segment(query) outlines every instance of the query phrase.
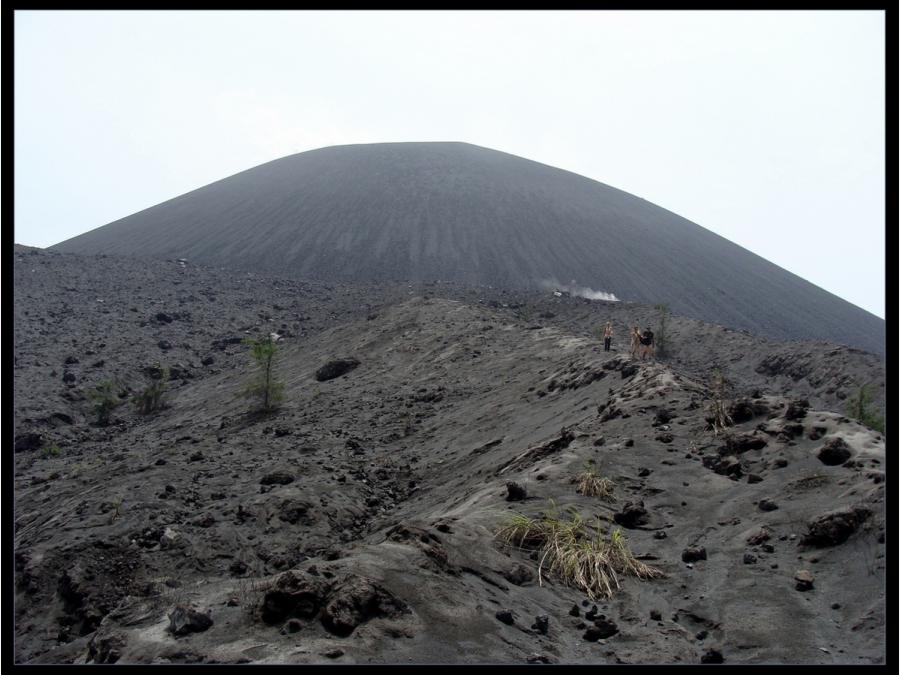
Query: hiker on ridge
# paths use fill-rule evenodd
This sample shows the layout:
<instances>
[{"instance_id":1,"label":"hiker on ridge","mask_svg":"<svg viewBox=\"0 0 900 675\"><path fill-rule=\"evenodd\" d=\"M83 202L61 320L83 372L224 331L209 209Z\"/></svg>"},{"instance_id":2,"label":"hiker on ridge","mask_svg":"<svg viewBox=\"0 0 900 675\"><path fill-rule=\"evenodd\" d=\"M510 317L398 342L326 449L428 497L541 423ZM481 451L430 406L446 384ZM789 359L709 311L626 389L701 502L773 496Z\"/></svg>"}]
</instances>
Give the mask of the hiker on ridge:
<instances>
[{"instance_id":1,"label":"hiker on ridge","mask_svg":"<svg viewBox=\"0 0 900 675\"><path fill-rule=\"evenodd\" d=\"M648 326L640 336L641 352L641 360L644 360L647 354L650 354L652 359L653 353L653 332Z\"/></svg>"},{"instance_id":2,"label":"hiker on ridge","mask_svg":"<svg viewBox=\"0 0 900 675\"><path fill-rule=\"evenodd\" d=\"M604 351L610 351L611 339L613 333L611 325L611 322L607 322L603 335L604 339Z\"/></svg>"},{"instance_id":3,"label":"hiker on ridge","mask_svg":"<svg viewBox=\"0 0 900 675\"><path fill-rule=\"evenodd\" d=\"M633 326L631 332L631 348L630 352L633 359L637 356L640 345L640 341L641 337L640 332L637 326Z\"/></svg>"}]
</instances>

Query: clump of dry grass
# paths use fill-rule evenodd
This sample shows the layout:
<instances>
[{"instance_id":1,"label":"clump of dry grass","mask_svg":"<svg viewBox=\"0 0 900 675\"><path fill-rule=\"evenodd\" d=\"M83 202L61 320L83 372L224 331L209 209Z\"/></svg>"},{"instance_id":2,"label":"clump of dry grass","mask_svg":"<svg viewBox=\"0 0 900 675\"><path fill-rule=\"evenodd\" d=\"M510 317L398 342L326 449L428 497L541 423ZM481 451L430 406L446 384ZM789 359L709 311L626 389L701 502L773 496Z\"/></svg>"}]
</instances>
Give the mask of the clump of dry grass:
<instances>
[{"instance_id":1,"label":"clump of dry grass","mask_svg":"<svg viewBox=\"0 0 900 675\"><path fill-rule=\"evenodd\" d=\"M609 502L614 500L613 493L615 485L610 479L601 476L595 467L592 461L589 461L584 471L576 476L577 490L580 494L590 497L599 497L603 500Z\"/></svg>"},{"instance_id":2,"label":"clump of dry grass","mask_svg":"<svg viewBox=\"0 0 900 675\"><path fill-rule=\"evenodd\" d=\"M551 513L537 518L515 513L507 524L499 530L496 536L505 544L539 552L538 579L541 584L544 568L556 575L567 585L573 585L583 590L591 600L601 597L610 598L620 586L619 575L634 576L641 579L663 578L662 572L637 560L631 552L619 528L606 536L599 523L592 534L577 511L573 508L568 519L559 516L556 506L552 505Z\"/></svg>"},{"instance_id":3,"label":"clump of dry grass","mask_svg":"<svg viewBox=\"0 0 900 675\"><path fill-rule=\"evenodd\" d=\"M707 418L715 435L717 435L726 428L732 425L733 421L727 411L725 399L725 394L727 382L720 371L716 370L714 373L712 390L713 400L709 407L710 417Z\"/></svg>"}]
</instances>

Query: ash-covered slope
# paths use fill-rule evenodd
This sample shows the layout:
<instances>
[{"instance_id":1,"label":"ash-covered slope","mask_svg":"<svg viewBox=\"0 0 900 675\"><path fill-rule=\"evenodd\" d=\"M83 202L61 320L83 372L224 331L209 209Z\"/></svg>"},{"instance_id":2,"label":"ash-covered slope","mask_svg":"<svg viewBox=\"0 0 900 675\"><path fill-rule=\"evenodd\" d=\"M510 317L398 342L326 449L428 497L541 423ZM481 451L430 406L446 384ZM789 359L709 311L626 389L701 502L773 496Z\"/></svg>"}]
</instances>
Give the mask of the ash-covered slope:
<instances>
[{"instance_id":1,"label":"ash-covered slope","mask_svg":"<svg viewBox=\"0 0 900 675\"><path fill-rule=\"evenodd\" d=\"M627 305L471 289L459 298L441 298L442 284L422 298L390 284L313 284L154 261L18 251L15 260L14 520L16 577L15 660L30 663L700 663L885 663L885 439L826 404L830 391L885 377L873 356L809 343L793 356L777 345L675 317L670 338L686 363L733 364L750 351L759 362L784 361L785 373L749 368L755 393L728 396L734 424L718 434L708 428L709 373L688 374L671 361L634 361L620 339L607 354L584 329L601 311L628 311ZM605 537L618 530L634 554L666 575L645 581L623 574L615 594L592 599L545 567L537 578L539 560L495 537L515 512L539 518L555 502L563 514L574 508ZM247 414L250 402L239 396L252 372L243 336L280 332L277 372L286 385L283 406L268 418ZM140 416L131 403L162 366L171 372L164 408ZM96 426L92 389L109 378L123 397L108 426ZM580 493L572 480L592 464L615 484L610 501ZM359 367L323 383L314 374L326 361L351 355ZM785 377L827 357L840 371ZM524 500L507 502L508 481L526 489ZM189 607L192 632L179 632L177 617ZM808 390L823 402L804 401Z\"/></svg>"},{"instance_id":2,"label":"ash-covered slope","mask_svg":"<svg viewBox=\"0 0 900 675\"><path fill-rule=\"evenodd\" d=\"M825 339L882 354L884 350L884 321L693 223L637 197L573 173L497 151L462 143L396 143L330 147L293 155L255 167L56 245L56 251L188 258L198 263L320 280L368 281L389 280L440 280L507 288L532 288L547 280L578 283L631 302L666 303L677 313L777 338Z\"/></svg>"}]
</instances>

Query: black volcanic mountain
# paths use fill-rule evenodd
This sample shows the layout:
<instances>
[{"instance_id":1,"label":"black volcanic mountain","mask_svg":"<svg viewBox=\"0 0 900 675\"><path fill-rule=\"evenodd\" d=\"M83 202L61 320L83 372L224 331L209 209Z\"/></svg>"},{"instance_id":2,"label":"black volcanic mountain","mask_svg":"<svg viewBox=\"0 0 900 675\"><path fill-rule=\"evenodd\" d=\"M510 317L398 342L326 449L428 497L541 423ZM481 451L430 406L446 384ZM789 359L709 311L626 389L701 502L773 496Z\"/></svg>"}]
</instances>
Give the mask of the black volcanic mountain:
<instances>
[{"instance_id":1,"label":"black volcanic mountain","mask_svg":"<svg viewBox=\"0 0 900 675\"><path fill-rule=\"evenodd\" d=\"M812 338L844 343L878 353L884 353L884 321L713 233L650 202L582 176L508 154L463 143L396 143L329 147L290 156L249 169L51 247L62 252L186 258L203 264L330 281L440 280L513 289L535 287L551 279L613 294L622 301L667 304L673 312L781 339Z\"/></svg>"}]
</instances>

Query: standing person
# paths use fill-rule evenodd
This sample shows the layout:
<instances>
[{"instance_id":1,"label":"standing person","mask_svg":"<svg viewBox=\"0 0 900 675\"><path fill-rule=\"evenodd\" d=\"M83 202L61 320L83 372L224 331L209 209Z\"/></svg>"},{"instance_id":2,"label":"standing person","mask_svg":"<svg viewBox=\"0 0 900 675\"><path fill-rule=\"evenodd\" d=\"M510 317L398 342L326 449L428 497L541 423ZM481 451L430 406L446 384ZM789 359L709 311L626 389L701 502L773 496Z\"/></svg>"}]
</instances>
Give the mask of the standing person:
<instances>
[{"instance_id":1,"label":"standing person","mask_svg":"<svg viewBox=\"0 0 900 675\"><path fill-rule=\"evenodd\" d=\"M611 339L613 333L611 325L611 322L607 322L603 335L604 339L604 351L610 351Z\"/></svg>"},{"instance_id":2,"label":"standing person","mask_svg":"<svg viewBox=\"0 0 900 675\"><path fill-rule=\"evenodd\" d=\"M653 352L653 332L648 326L640 337L640 343L642 347L641 360L644 360L647 354L649 353L652 359Z\"/></svg>"},{"instance_id":3,"label":"standing person","mask_svg":"<svg viewBox=\"0 0 900 675\"><path fill-rule=\"evenodd\" d=\"M637 326L633 326L631 332L631 355L634 359L637 355L640 347L640 343L641 337L640 332Z\"/></svg>"}]
</instances>

